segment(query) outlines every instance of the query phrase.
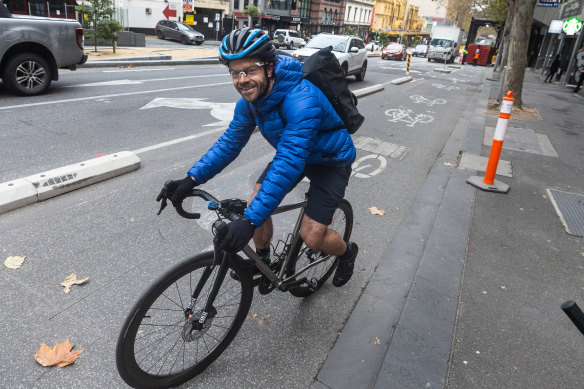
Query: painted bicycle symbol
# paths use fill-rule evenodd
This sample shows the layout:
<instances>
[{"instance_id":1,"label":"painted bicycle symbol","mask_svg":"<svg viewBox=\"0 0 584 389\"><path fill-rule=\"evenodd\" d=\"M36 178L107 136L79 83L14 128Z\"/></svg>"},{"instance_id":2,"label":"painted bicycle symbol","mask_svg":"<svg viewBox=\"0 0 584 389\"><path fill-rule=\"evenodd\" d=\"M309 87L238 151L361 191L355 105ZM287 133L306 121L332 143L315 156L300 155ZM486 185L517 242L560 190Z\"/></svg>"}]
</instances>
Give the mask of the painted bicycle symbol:
<instances>
[{"instance_id":1,"label":"painted bicycle symbol","mask_svg":"<svg viewBox=\"0 0 584 389\"><path fill-rule=\"evenodd\" d=\"M446 86L442 84L434 83L432 85L437 88L440 89L452 90L456 90L460 89L459 87L455 86Z\"/></svg>"},{"instance_id":2,"label":"painted bicycle symbol","mask_svg":"<svg viewBox=\"0 0 584 389\"><path fill-rule=\"evenodd\" d=\"M406 122L408 127L414 127L418 123L424 124L432 122L434 120L433 116L425 114L416 114L411 110L403 108L398 108L394 109L389 109L384 113L391 118L387 120L391 122Z\"/></svg>"},{"instance_id":3,"label":"painted bicycle symbol","mask_svg":"<svg viewBox=\"0 0 584 389\"><path fill-rule=\"evenodd\" d=\"M414 95L410 96L410 99L416 103L421 103L430 106L437 104L445 104L447 101L443 99L430 99L420 95Z\"/></svg>"}]
</instances>

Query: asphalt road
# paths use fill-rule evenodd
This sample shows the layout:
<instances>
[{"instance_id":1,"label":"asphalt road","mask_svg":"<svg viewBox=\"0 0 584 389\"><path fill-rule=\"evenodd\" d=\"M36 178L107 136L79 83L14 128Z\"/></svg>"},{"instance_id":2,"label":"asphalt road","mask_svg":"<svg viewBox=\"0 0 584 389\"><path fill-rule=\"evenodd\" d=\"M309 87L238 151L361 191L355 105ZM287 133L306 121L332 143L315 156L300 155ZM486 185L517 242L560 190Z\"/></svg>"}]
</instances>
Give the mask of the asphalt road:
<instances>
[{"instance_id":1,"label":"asphalt road","mask_svg":"<svg viewBox=\"0 0 584 389\"><path fill-rule=\"evenodd\" d=\"M158 217L154 199L164 180L183 177L190 166L210 147L222 130L237 96L222 65L202 65L152 68L116 69L85 69L64 73L46 95L29 98L10 97L0 86L0 134L2 141L0 181L5 181L121 150L136 151L141 159L141 170L0 216L0 249L4 255L27 255L24 266L17 271L0 270L0 289L6 321L0 332L4 350L0 366L0 387L125 387L115 370L114 349L120 326L133 302L159 274L176 262L212 245L207 223L183 220L169 208ZM353 236L361 250L353 279L340 290L328 283L314 296L301 300L278 292L265 296L256 295L250 312L265 320L249 319L227 351L201 375L183 386L187 388L307 386L312 382L360 295L372 275L397 228L471 97L478 92L480 68L464 67L446 75L432 71L444 65L413 57L411 72L414 82L393 86L390 81L405 75L405 63L371 58L364 83L349 79L352 90L382 82L386 90L360 99L359 106L367 121L354 137L356 143L363 137L373 138L379 148L375 153L358 148L357 160L346 197L353 205L355 217ZM236 162L203 187L220 198L248 196L258 175L273 155L273 150L256 132ZM52 345L68 338L85 352L73 367L58 370L41 368L32 358L42 341ZM57 284L72 272L90 282L66 295ZM280 217L276 237L285 234L284 228L294 215ZM302 183L284 201L292 201L302 196L305 188ZM370 206L385 210L385 216L371 215Z\"/></svg>"}]
</instances>

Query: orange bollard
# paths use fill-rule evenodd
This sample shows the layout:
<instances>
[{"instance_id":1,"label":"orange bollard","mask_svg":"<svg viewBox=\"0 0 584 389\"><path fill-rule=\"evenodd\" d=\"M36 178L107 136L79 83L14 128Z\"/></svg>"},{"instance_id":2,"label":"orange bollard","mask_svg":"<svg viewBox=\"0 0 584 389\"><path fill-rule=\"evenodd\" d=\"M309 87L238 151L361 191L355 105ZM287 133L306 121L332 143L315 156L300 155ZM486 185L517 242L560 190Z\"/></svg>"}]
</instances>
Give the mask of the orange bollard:
<instances>
[{"instance_id":1,"label":"orange bollard","mask_svg":"<svg viewBox=\"0 0 584 389\"><path fill-rule=\"evenodd\" d=\"M477 176L470 177L466 182L482 190L503 193L507 193L510 186L495 179L496 172L504 140L505 135L513 104L515 99L512 96L512 91L509 91L503 99L499 116L487 165L487 167L484 179L481 182L479 177Z\"/></svg>"}]
</instances>

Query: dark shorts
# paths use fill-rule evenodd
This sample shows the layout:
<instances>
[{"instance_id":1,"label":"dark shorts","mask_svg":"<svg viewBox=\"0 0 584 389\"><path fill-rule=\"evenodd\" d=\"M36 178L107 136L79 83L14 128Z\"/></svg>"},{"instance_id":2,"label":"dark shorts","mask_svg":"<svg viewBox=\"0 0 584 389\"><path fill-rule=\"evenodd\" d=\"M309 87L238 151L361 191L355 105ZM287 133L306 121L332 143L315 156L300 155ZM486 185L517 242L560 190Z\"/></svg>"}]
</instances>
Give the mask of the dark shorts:
<instances>
[{"instance_id":1,"label":"dark shorts","mask_svg":"<svg viewBox=\"0 0 584 389\"><path fill-rule=\"evenodd\" d=\"M338 204L344 197L345 189L348 183L352 169L351 166L339 167L332 167L321 165L306 165L305 169L300 177L294 184L292 188L296 186L304 177L308 177L310 181L308 205L305 208L305 214L319 223L326 225L330 225L335 211ZM271 166L271 161L256 182L261 184L265 178Z\"/></svg>"}]
</instances>

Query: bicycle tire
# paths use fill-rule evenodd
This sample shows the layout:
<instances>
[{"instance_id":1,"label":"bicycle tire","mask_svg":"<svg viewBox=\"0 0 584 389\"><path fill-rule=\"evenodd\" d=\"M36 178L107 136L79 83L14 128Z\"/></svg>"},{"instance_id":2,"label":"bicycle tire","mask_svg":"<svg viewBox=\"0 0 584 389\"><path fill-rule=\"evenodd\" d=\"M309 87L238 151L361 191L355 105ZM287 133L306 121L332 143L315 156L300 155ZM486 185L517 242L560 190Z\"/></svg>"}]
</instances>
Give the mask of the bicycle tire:
<instances>
[{"instance_id":1,"label":"bicycle tire","mask_svg":"<svg viewBox=\"0 0 584 389\"><path fill-rule=\"evenodd\" d=\"M184 313L187 304L198 281L192 275L198 271L201 275L206 267L212 264L213 252L206 252L190 258L178 264L161 276L139 299L126 319L119 336L116 349L116 362L119 374L127 384L133 387L146 388L156 388L176 386L189 380L199 374L223 352L234 338L245 320L253 298L252 276L249 270L230 264L228 272L232 270L236 272L240 281L234 280L227 274L213 305L217 310L217 315L208 318L202 331L193 330ZM193 309L195 322L206 302L206 298L212 286L219 266L216 266L205 284ZM233 300L229 300L231 290L236 293ZM189 360L185 366L185 358Z\"/></svg>"},{"instance_id":2,"label":"bicycle tire","mask_svg":"<svg viewBox=\"0 0 584 389\"><path fill-rule=\"evenodd\" d=\"M305 297L310 295L320 288L332 274L338 265L338 257L331 257L326 261L310 269L298 277L306 277L309 279L316 279L316 288L312 289L307 286L299 286L290 289L290 293L294 296L299 297ZM347 200L343 199L338 204L333 217L333 221L329 227L336 231L342 236L344 241L348 242L351 235L353 223L353 213L351 205ZM306 266L309 262L313 261L307 254L307 250L303 240L299 237L298 241L292 249L292 255L295 260L290 261L286 270L287 277L293 275L296 269L300 269Z\"/></svg>"}]
</instances>

